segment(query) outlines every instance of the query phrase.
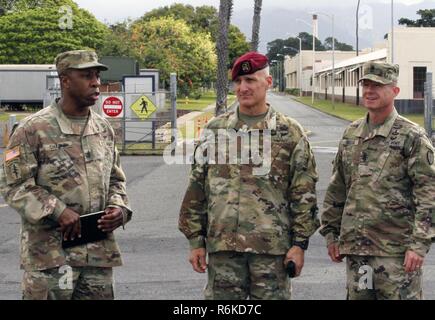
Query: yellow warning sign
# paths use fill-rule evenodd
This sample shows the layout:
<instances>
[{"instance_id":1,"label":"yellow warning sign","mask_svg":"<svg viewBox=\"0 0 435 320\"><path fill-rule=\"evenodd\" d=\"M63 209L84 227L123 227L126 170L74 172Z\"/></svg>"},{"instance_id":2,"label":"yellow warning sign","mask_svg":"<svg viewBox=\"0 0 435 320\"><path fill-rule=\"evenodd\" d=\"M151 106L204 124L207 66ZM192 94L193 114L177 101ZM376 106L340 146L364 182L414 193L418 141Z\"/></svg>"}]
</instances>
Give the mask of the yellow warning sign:
<instances>
[{"instance_id":1,"label":"yellow warning sign","mask_svg":"<svg viewBox=\"0 0 435 320\"><path fill-rule=\"evenodd\" d=\"M150 117L156 110L156 108L154 104L147 96L143 95L138 99L131 105L131 108L136 115L141 119L146 119Z\"/></svg>"}]
</instances>

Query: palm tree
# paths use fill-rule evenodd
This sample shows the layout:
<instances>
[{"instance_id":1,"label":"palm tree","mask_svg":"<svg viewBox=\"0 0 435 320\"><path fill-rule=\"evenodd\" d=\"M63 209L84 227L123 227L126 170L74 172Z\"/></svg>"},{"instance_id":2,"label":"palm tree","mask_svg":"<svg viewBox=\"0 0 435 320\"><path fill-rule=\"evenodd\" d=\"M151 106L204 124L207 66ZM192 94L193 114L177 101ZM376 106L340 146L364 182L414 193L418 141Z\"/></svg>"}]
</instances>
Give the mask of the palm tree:
<instances>
[{"instance_id":1,"label":"palm tree","mask_svg":"<svg viewBox=\"0 0 435 320\"><path fill-rule=\"evenodd\" d=\"M251 47L252 51L258 51L259 41L260 23L262 4L262 0L255 0L254 6L254 10L253 23L252 30Z\"/></svg>"},{"instance_id":2,"label":"palm tree","mask_svg":"<svg viewBox=\"0 0 435 320\"><path fill-rule=\"evenodd\" d=\"M216 116L221 114L225 112L227 105L228 83L228 34L232 11L233 5L233 0L220 0L219 17L219 35L218 33L216 48L217 48L218 64L216 87L217 93L216 109L215 112Z\"/></svg>"}]
</instances>

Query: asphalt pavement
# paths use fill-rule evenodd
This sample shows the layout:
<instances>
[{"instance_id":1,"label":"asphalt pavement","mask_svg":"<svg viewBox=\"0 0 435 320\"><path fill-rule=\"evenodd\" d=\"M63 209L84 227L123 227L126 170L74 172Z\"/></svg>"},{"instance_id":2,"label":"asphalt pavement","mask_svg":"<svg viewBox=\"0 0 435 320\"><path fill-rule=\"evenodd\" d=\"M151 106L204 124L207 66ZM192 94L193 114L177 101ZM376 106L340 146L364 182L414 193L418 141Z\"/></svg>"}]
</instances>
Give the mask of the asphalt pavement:
<instances>
[{"instance_id":1,"label":"asphalt pavement","mask_svg":"<svg viewBox=\"0 0 435 320\"><path fill-rule=\"evenodd\" d=\"M133 220L126 226L126 230L116 230L116 236L123 254L124 266L115 269L115 293L117 299L160 299L165 300L182 299L203 299L202 291L206 283L206 274L195 274L187 260L189 250L187 241L178 230L178 216L180 205L187 185L189 165L166 165L162 157L127 156L122 158L122 164L128 180L127 186L134 215ZM321 208L326 189L331 175L333 159L341 136L348 122L322 113L292 100L287 96L269 94L269 100L273 107L299 121L304 128L311 131L310 142L314 150L319 174L319 181L317 188L319 208ZM292 299L345 299L345 265L331 263L327 254L324 239L316 233L311 239L309 248L306 254L305 266L301 276L292 282ZM3 203L1 198L0 210L0 299L19 299L22 272L19 268L19 246L18 237L20 222L18 214ZM431 252L425 261L424 282L425 295L427 299L435 299L435 256Z\"/></svg>"}]
</instances>

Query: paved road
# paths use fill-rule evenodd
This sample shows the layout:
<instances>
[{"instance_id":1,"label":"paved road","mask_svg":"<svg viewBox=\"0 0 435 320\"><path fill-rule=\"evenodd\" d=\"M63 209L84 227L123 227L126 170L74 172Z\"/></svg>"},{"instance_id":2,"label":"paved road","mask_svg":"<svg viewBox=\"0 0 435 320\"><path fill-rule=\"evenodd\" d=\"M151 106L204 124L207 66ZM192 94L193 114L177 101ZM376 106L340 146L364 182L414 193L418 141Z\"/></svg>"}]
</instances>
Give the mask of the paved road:
<instances>
[{"instance_id":1,"label":"paved road","mask_svg":"<svg viewBox=\"0 0 435 320\"><path fill-rule=\"evenodd\" d=\"M135 213L134 219L127 227L125 231L117 231L117 238L123 253L125 266L115 269L117 299L201 299L206 280L205 276L193 272L187 261L188 247L187 242L177 229L178 213L187 182L189 167L184 165L166 165L161 157L123 157L122 161L128 180L128 188L132 207ZM276 109L295 118L306 128L313 132L309 139L314 149L320 178L318 185L318 198L320 207L331 173L331 162L340 137L347 122L328 116L291 100L287 97L271 95L269 100ZM293 281L293 299L343 299L345 295L344 286L344 264L332 264L327 256L323 238L316 234L312 239L306 258L306 266L301 277ZM20 299L19 283L23 273L19 270L18 247L19 217L8 207L4 207L0 205L0 299ZM428 261L428 267L425 274L427 298L435 298L435 286L433 281L435 272L434 254L430 254Z\"/></svg>"}]
</instances>

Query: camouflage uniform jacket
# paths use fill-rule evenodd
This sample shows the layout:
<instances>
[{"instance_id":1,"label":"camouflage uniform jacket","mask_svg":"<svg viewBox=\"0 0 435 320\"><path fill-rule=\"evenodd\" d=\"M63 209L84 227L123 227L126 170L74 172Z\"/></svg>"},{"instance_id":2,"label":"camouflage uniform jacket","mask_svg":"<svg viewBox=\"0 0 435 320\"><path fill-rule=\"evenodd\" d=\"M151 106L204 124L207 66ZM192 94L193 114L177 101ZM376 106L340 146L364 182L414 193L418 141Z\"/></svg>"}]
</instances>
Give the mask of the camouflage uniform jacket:
<instances>
[{"instance_id":1,"label":"camouflage uniform jacket","mask_svg":"<svg viewBox=\"0 0 435 320\"><path fill-rule=\"evenodd\" d=\"M431 226L435 210L435 166L433 162L433 148L423 129L401 116L394 110L386 120L384 124L370 133L368 132L367 117L356 121L347 128L342 139L334 162L333 175L326 194L322 216L322 226L320 233L325 236L328 244L339 241L340 253L345 254L376 256L402 256L409 249L424 257L430 247L433 230Z\"/></svg>"},{"instance_id":2,"label":"camouflage uniform jacket","mask_svg":"<svg viewBox=\"0 0 435 320\"><path fill-rule=\"evenodd\" d=\"M248 135L254 130L264 130L270 132L271 167L267 174L261 175L253 174L254 165L252 161L235 163L228 161L223 164L193 163L189 183L180 212L179 227L188 239L192 249L206 247L208 252L231 251L279 255L286 254L293 241L303 241L309 238L319 226L317 211L315 185L318 179L313 154L303 130L296 121L281 114L270 108L264 120L259 122L250 128L238 117L238 110L224 114L213 119L207 124L206 129L216 133L219 129L231 130L240 134Z\"/></svg>"},{"instance_id":3,"label":"camouflage uniform jacket","mask_svg":"<svg viewBox=\"0 0 435 320\"><path fill-rule=\"evenodd\" d=\"M120 165L120 158L114 143L114 132L108 121L91 111L83 135L73 134L71 121L67 118L58 105L54 104L25 119L13 134L5 151L5 160L1 172L1 192L7 203L21 215L22 222L21 233L21 268L28 270L42 270L57 267L62 265L108 267L118 266L122 264L119 249L111 232L106 240L63 250L61 246L61 232L56 230L59 226L57 221L66 206L81 215L102 210L111 205L123 208L130 220L131 216L126 193L125 176Z\"/></svg>"}]
</instances>

